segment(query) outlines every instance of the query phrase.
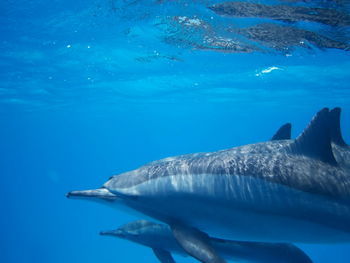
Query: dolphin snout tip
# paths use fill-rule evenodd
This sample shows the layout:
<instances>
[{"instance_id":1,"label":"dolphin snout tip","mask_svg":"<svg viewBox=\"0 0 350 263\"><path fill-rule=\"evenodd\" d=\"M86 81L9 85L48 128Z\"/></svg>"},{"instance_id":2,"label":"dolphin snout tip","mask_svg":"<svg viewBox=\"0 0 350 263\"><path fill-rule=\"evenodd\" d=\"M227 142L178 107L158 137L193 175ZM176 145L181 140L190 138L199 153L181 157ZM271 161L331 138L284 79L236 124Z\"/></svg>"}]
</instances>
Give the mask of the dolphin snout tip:
<instances>
[{"instance_id":1,"label":"dolphin snout tip","mask_svg":"<svg viewBox=\"0 0 350 263\"><path fill-rule=\"evenodd\" d=\"M76 196L80 196L82 194L78 192L80 191L70 191L65 194L66 198L71 198Z\"/></svg>"},{"instance_id":2,"label":"dolphin snout tip","mask_svg":"<svg viewBox=\"0 0 350 263\"><path fill-rule=\"evenodd\" d=\"M99 235L104 236L113 236L114 234L114 232L112 231L101 231L100 230Z\"/></svg>"},{"instance_id":3,"label":"dolphin snout tip","mask_svg":"<svg viewBox=\"0 0 350 263\"><path fill-rule=\"evenodd\" d=\"M118 229L117 230L113 230L101 231L98 233L102 236L112 236L121 238L125 238L126 237L126 233L122 230Z\"/></svg>"},{"instance_id":4,"label":"dolphin snout tip","mask_svg":"<svg viewBox=\"0 0 350 263\"><path fill-rule=\"evenodd\" d=\"M89 192L91 191L70 191L65 194L66 198L70 199L79 198L90 197L94 196Z\"/></svg>"}]
</instances>

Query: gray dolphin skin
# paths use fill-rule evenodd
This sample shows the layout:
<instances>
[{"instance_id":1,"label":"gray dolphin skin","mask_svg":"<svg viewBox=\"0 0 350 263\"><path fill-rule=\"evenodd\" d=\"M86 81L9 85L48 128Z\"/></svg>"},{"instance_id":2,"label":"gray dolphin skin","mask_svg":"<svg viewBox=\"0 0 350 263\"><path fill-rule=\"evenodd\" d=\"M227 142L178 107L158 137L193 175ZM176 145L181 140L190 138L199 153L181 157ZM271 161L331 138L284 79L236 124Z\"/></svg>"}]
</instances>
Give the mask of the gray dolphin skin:
<instances>
[{"instance_id":1,"label":"gray dolphin skin","mask_svg":"<svg viewBox=\"0 0 350 263\"><path fill-rule=\"evenodd\" d=\"M294 245L285 243L270 243L248 242L234 241L210 238L210 242L213 248L226 259L234 261L252 263L312 263L312 261L304 252ZM169 226L155 223L143 220L139 220L127 224L115 230L107 231L102 231L100 235L112 236L127 240L152 248L156 256L162 263L171 262L175 262L171 254L174 253L184 256L188 255L177 242L173 235Z\"/></svg>"},{"instance_id":2,"label":"gray dolphin skin","mask_svg":"<svg viewBox=\"0 0 350 263\"><path fill-rule=\"evenodd\" d=\"M111 177L101 188L91 191L104 191L107 196L114 195L119 201L114 203L121 204L165 223L169 225L176 240L188 254L205 263L218 263L225 262L211 245L209 236L222 239L261 242L339 243L350 241L350 181L349 170L338 164L332 152L331 137L331 112L326 107L316 114L308 126L296 140L274 141L243 146L211 153L199 153L167 158L147 164L135 170ZM75 191L67 194L68 197L85 196L84 192ZM86 198L91 198L90 191Z\"/></svg>"}]
</instances>

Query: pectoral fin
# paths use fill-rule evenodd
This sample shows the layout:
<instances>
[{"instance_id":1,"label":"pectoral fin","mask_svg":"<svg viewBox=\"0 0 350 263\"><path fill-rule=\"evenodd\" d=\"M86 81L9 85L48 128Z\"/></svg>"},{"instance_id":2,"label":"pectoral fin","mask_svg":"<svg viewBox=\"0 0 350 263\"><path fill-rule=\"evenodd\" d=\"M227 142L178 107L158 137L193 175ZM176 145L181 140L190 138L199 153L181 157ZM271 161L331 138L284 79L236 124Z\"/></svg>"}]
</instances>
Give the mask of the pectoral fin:
<instances>
[{"instance_id":1,"label":"pectoral fin","mask_svg":"<svg viewBox=\"0 0 350 263\"><path fill-rule=\"evenodd\" d=\"M168 251L158 248L152 248L153 251L155 255L159 260L162 263L176 263L172 256Z\"/></svg>"},{"instance_id":2,"label":"pectoral fin","mask_svg":"<svg viewBox=\"0 0 350 263\"><path fill-rule=\"evenodd\" d=\"M213 248L210 242L210 239L208 235L194 228L187 227L178 225L171 226L173 234L175 238L183 249L190 255L195 258L204 263L226 263L226 261L221 258L216 252Z\"/></svg>"}]
</instances>

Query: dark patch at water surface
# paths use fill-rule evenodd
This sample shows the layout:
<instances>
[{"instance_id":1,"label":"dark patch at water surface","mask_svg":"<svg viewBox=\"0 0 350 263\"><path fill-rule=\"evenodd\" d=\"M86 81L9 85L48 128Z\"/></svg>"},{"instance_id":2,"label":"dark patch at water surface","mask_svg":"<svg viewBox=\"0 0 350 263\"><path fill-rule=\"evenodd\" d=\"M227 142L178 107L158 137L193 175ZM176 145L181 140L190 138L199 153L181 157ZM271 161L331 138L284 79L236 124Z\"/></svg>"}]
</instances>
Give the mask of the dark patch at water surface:
<instances>
[{"instance_id":1,"label":"dark patch at water surface","mask_svg":"<svg viewBox=\"0 0 350 263\"><path fill-rule=\"evenodd\" d=\"M268 5L244 2L225 2L208 7L218 14L233 17L245 17L266 18L288 22L295 22L304 21L315 22L332 26L350 26L350 15L333 9L305 7L284 5Z\"/></svg>"}]
</instances>

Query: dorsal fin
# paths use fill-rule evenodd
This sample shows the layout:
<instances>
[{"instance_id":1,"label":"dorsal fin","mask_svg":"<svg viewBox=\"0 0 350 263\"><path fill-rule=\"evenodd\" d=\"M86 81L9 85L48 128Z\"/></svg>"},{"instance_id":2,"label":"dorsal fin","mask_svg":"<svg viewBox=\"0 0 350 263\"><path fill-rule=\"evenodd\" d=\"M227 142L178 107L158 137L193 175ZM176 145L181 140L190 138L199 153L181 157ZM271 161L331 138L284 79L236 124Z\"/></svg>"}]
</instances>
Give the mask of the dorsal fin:
<instances>
[{"instance_id":1,"label":"dorsal fin","mask_svg":"<svg viewBox=\"0 0 350 263\"><path fill-rule=\"evenodd\" d=\"M337 108L332 109L329 114L330 116L331 134L331 141L335 144L341 146L347 146L347 145L343 139L341 131L340 122L341 108L337 107Z\"/></svg>"},{"instance_id":2,"label":"dorsal fin","mask_svg":"<svg viewBox=\"0 0 350 263\"><path fill-rule=\"evenodd\" d=\"M324 108L317 113L313 118L307 127L289 147L289 149L292 153L311 157L333 165L335 165L336 161L333 154L331 146L330 123L329 112L329 108Z\"/></svg>"},{"instance_id":3,"label":"dorsal fin","mask_svg":"<svg viewBox=\"0 0 350 263\"><path fill-rule=\"evenodd\" d=\"M286 123L278 129L278 130L275 134L271 139L271 141L276 140L290 140L291 138L291 123Z\"/></svg>"}]
</instances>

